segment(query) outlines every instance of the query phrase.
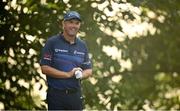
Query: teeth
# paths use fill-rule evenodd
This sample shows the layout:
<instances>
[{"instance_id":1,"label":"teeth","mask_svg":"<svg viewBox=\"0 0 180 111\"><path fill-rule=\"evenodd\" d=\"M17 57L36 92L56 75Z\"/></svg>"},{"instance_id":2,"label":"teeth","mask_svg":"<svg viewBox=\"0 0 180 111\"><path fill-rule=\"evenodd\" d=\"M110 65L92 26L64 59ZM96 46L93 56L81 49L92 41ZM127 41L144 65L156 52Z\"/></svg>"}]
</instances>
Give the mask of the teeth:
<instances>
[{"instance_id":1,"label":"teeth","mask_svg":"<svg viewBox=\"0 0 180 111\"><path fill-rule=\"evenodd\" d=\"M73 29L70 31L77 32L75 31L77 30Z\"/></svg>"}]
</instances>

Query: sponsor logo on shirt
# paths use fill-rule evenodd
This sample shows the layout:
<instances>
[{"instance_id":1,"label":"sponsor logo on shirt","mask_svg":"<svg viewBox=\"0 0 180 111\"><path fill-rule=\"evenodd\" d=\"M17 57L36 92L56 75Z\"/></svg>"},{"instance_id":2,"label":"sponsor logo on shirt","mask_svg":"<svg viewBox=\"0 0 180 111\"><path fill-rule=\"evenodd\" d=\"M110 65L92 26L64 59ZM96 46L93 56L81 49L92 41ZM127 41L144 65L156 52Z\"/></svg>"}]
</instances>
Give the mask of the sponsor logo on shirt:
<instances>
[{"instance_id":1,"label":"sponsor logo on shirt","mask_svg":"<svg viewBox=\"0 0 180 111\"><path fill-rule=\"evenodd\" d=\"M87 65L91 64L91 61L89 61L85 62L82 64Z\"/></svg>"},{"instance_id":2,"label":"sponsor logo on shirt","mask_svg":"<svg viewBox=\"0 0 180 111\"><path fill-rule=\"evenodd\" d=\"M51 60L51 55L47 53L45 54L44 55L43 59L47 60Z\"/></svg>"},{"instance_id":3,"label":"sponsor logo on shirt","mask_svg":"<svg viewBox=\"0 0 180 111\"><path fill-rule=\"evenodd\" d=\"M56 49L58 48L54 49L56 53L59 52L63 53L67 53L68 51L69 50L61 49ZM75 49L73 53L76 55L85 55L85 53L84 52L80 52L76 50Z\"/></svg>"},{"instance_id":4,"label":"sponsor logo on shirt","mask_svg":"<svg viewBox=\"0 0 180 111\"><path fill-rule=\"evenodd\" d=\"M75 56L76 54L79 55L85 55L85 53L84 52L80 52L76 50L74 52Z\"/></svg>"},{"instance_id":5,"label":"sponsor logo on shirt","mask_svg":"<svg viewBox=\"0 0 180 111\"><path fill-rule=\"evenodd\" d=\"M68 50L62 49L55 49L55 52L68 52Z\"/></svg>"}]
</instances>

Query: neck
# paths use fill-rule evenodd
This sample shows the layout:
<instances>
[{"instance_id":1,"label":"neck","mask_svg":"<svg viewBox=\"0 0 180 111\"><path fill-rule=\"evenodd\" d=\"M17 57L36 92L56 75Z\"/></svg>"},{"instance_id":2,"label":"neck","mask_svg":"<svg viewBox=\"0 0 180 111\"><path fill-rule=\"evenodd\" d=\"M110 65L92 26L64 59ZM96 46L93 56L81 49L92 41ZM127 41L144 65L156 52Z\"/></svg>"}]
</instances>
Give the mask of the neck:
<instances>
[{"instance_id":1,"label":"neck","mask_svg":"<svg viewBox=\"0 0 180 111\"><path fill-rule=\"evenodd\" d=\"M71 43L69 44L73 44L75 41L76 36L70 36L65 33L63 33L64 38L69 42Z\"/></svg>"}]
</instances>

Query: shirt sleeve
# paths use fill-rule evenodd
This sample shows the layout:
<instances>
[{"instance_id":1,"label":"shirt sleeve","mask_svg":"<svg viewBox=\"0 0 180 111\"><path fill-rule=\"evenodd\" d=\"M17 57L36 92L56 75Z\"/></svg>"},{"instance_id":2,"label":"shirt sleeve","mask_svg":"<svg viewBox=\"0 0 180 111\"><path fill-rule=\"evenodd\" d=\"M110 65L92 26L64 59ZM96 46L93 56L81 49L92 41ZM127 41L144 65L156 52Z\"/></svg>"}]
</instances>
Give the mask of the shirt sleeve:
<instances>
[{"instance_id":1,"label":"shirt sleeve","mask_svg":"<svg viewBox=\"0 0 180 111\"><path fill-rule=\"evenodd\" d=\"M41 65L46 65L51 66L51 65L53 54L52 42L49 40L47 40L47 41L41 52L41 53L40 65L43 66Z\"/></svg>"},{"instance_id":2,"label":"shirt sleeve","mask_svg":"<svg viewBox=\"0 0 180 111\"><path fill-rule=\"evenodd\" d=\"M88 52L87 46L85 44L86 51L84 61L82 64L82 69L91 69L92 67L92 63L89 57Z\"/></svg>"}]
</instances>

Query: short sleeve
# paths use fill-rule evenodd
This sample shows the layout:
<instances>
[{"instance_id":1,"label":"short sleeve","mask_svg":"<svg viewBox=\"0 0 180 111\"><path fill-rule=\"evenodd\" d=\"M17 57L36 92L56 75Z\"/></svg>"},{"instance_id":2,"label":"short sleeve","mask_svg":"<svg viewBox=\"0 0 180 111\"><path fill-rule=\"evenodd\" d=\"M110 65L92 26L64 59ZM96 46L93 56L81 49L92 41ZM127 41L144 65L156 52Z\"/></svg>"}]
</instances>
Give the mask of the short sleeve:
<instances>
[{"instance_id":1,"label":"short sleeve","mask_svg":"<svg viewBox=\"0 0 180 111\"><path fill-rule=\"evenodd\" d=\"M92 67L92 63L89 57L88 52L87 46L85 44L86 51L83 63L82 64L82 69L91 69Z\"/></svg>"},{"instance_id":2,"label":"short sleeve","mask_svg":"<svg viewBox=\"0 0 180 111\"><path fill-rule=\"evenodd\" d=\"M41 67L43 65L46 65L51 66L51 65L53 54L52 41L48 40L47 41L41 52L41 56L40 63Z\"/></svg>"}]
</instances>

